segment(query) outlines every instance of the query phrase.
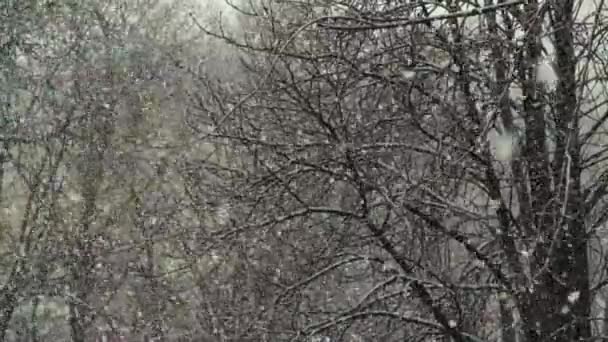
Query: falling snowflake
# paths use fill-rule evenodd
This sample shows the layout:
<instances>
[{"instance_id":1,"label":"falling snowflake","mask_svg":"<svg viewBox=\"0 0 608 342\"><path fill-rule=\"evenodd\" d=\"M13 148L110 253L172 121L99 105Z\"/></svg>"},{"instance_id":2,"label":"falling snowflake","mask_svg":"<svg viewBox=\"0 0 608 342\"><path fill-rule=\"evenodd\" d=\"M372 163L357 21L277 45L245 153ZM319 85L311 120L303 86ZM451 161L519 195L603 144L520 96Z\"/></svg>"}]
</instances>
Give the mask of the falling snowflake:
<instances>
[{"instance_id":1,"label":"falling snowflake","mask_svg":"<svg viewBox=\"0 0 608 342\"><path fill-rule=\"evenodd\" d=\"M71 192L68 192L68 197L71 201L75 202L79 202L82 201L82 196L78 193L73 191L69 191Z\"/></svg>"},{"instance_id":2,"label":"falling snowflake","mask_svg":"<svg viewBox=\"0 0 608 342\"><path fill-rule=\"evenodd\" d=\"M416 72L412 70L404 70L406 71L402 71L402 74L403 78L410 80L408 79L412 79L416 77Z\"/></svg>"},{"instance_id":3,"label":"falling snowflake","mask_svg":"<svg viewBox=\"0 0 608 342\"><path fill-rule=\"evenodd\" d=\"M580 291L573 291L575 292L571 292L568 296L568 302L572 304L579 300L580 295Z\"/></svg>"},{"instance_id":4,"label":"falling snowflake","mask_svg":"<svg viewBox=\"0 0 608 342\"><path fill-rule=\"evenodd\" d=\"M500 135L496 138L495 145L495 155L497 160L502 161L507 161L511 160L514 154L515 141L515 137L510 133L505 133Z\"/></svg>"},{"instance_id":5,"label":"falling snowflake","mask_svg":"<svg viewBox=\"0 0 608 342\"><path fill-rule=\"evenodd\" d=\"M219 224L223 224L227 223L230 216L230 204L225 203L221 205L216 209L216 213Z\"/></svg>"},{"instance_id":6,"label":"falling snowflake","mask_svg":"<svg viewBox=\"0 0 608 342\"><path fill-rule=\"evenodd\" d=\"M17 209L14 203L9 206L2 209L4 215L10 215L14 214L17 210Z\"/></svg>"},{"instance_id":7,"label":"falling snowflake","mask_svg":"<svg viewBox=\"0 0 608 342\"><path fill-rule=\"evenodd\" d=\"M538 81L551 85L555 82L557 78L556 73L550 61L541 61L536 67L536 76Z\"/></svg>"}]
</instances>

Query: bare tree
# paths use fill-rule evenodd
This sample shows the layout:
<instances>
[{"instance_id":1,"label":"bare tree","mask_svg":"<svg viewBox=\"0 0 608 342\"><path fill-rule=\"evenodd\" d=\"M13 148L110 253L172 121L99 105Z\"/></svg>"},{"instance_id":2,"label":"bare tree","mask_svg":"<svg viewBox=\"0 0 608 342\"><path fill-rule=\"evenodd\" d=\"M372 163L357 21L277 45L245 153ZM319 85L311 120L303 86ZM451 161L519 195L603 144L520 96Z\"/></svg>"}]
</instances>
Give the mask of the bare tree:
<instances>
[{"instance_id":1,"label":"bare tree","mask_svg":"<svg viewBox=\"0 0 608 342\"><path fill-rule=\"evenodd\" d=\"M504 317L519 317L520 338L529 341L568 341L591 339L591 299L605 282L590 273L589 242L605 223L603 204L605 194L602 139L605 119L604 76L601 33L606 25L604 4L590 1L504 1L466 2L456 0L439 4L362 1L297 3L268 1L235 6L251 22L263 28L254 40L200 26L203 31L243 50L247 78L237 90L206 84L210 91L199 105L198 122L213 129L205 138L230 142L234 157L247 162L243 174L234 173L234 197L247 209L233 229L240 231L280 231L281 227L299 231L296 240L308 242L292 246L315 270L298 274L285 289L304 297L319 286L329 293L323 300L290 303L275 314L292 317L292 322L272 327L300 337L331 333L338 340L344 331L355 331L373 340L381 337L371 327L386 323L396 339L444 336L455 341L490 338L467 311L485 312L485 301L499 296L514 304L502 307ZM317 244L334 241L326 236L332 230L348 237L332 247L331 262L318 264ZM374 262L392 265L393 273L378 275L370 273ZM354 272L364 276L364 282L339 285ZM319 222L331 218L342 222L327 227ZM341 276L328 284L325 277L342 272ZM309 243L317 230L324 232L315 243ZM281 294L272 304L276 311L281 305ZM482 323L499 328L496 319ZM359 261L370 266L346 267Z\"/></svg>"}]
</instances>

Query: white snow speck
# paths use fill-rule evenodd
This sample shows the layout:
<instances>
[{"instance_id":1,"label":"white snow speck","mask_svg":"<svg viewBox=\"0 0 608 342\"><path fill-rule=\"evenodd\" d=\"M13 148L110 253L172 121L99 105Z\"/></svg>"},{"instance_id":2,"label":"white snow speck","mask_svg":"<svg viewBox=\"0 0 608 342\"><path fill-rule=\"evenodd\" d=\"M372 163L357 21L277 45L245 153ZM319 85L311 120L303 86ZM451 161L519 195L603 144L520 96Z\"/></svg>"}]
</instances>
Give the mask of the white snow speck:
<instances>
[{"instance_id":1,"label":"white snow speck","mask_svg":"<svg viewBox=\"0 0 608 342\"><path fill-rule=\"evenodd\" d=\"M216 209L216 213L217 219L220 224L224 224L227 223L230 216L230 209L231 209L229 204L222 204Z\"/></svg>"},{"instance_id":2,"label":"white snow speck","mask_svg":"<svg viewBox=\"0 0 608 342\"><path fill-rule=\"evenodd\" d=\"M82 201L82 197L79 193L72 191L71 190L68 194L69 199L74 202L78 202Z\"/></svg>"},{"instance_id":3,"label":"white snow speck","mask_svg":"<svg viewBox=\"0 0 608 342\"><path fill-rule=\"evenodd\" d=\"M501 203L501 201L496 199L490 199L489 203L489 207L493 209L498 209L500 207Z\"/></svg>"},{"instance_id":4,"label":"white snow speck","mask_svg":"<svg viewBox=\"0 0 608 342\"><path fill-rule=\"evenodd\" d=\"M14 214L17 210L17 209L15 205L16 204L12 204L8 207L6 207L1 210L3 210L3 214L8 215Z\"/></svg>"},{"instance_id":5,"label":"white snow speck","mask_svg":"<svg viewBox=\"0 0 608 342\"><path fill-rule=\"evenodd\" d=\"M580 291L573 291L575 292L571 292L568 296L568 302L570 303L574 303L579 300L580 295Z\"/></svg>"},{"instance_id":6,"label":"white snow speck","mask_svg":"<svg viewBox=\"0 0 608 342\"><path fill-rule=\"evenodd\" d=\"M455 328L457 325L456 321L454 320L449 320L448 324L450 328Z\"/></svg>"},{"instance_id":7,"label":"white snow speck","mask_svg":"<svg viewBox=\"0 0 608 342\"><path fill-rule=\"evenodd\" d=\"M538 81L551 85L557 80L557 75L550 62L551 61L541 61L536 67L536 76Z\"/></svg>"},{"instance_id":8,"label":"white snow speck","mask_svg":"<svg viewBox=\"0 0 608 342\"><path fill-rule=\"evenodd\" d=\"M411 70L404 70L406 71L402 71L402 76L406 79L412 79L416 76L416 72Z\"/></svg>"},{"instance_id":9,"label":"white snow speck","mask_svg":"<svg viewBox=\"0 0 608 342\"><path fill-rule=\"evenodd\" d=\"M495 155L497 160L502 161L508 161L512 159L514 152L515 138L512 134L508 133L503 134L498 136L495 141Z\"/></svg>"},{"instance_id":10,"label":"white snow speck","mask_svg":"<svg viewBox=\"0 0 608 342\"><path fill-rule=\"evenodd\" d=\"M480 260L474 260L473 263L474 266L479 267L480 267L480 268L485 266L485 265L484 261Z\"/></svg>"}]
</instances>

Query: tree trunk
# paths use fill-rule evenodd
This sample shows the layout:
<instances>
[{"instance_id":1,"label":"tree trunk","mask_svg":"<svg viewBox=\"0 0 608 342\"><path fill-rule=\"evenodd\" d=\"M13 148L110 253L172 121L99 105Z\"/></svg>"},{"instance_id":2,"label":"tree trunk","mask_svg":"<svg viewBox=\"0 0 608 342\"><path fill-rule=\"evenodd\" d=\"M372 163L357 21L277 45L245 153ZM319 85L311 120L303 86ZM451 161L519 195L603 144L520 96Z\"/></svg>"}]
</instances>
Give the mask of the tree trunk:
<instances>
[{"instance_id":1,"label":"tree trunk","mask_svg":"<svg viewBox=\"0 0 608 342\"><path fill-rule=\"evenodd\" d=\"M16 307L17 303L15 294L15 290L8 288L3 288L0 297L0 342L4 342L6 337L6 333L9 327L11 319Z\"/></svg>"},{"instance_id":2,"label":"tree trunk","mask_svg":"<svg viewBox=\"0 0 608 342\"><path fill-rule=\"evenodd\" d=\"M522 65L524 104L524 116L526 131L525 155L529 170L531 205L532 211L525 221L526 227L537 234L538 243L534 252L531 287L525 295L524 322L528 342L546 341L563 342L585 340L591 337L591 329L589 321L591 307L588 252L588 241L585 223L586 212L581 186L581 166L579 134L579 117L577 103L576 60L573 37L573 0L557 1L551 9L556 74L558 79L555 90L557 102L553 113L556 134L551 138L554 142L554 152L547 149L546 107L543 103L542 94L545 85L536 81L542 46L540 39L544 2L533 0L526 3L529 31L525 45L526 51Z\"/></svg>"},{"instance_id":3,"label":"tree trunk","mask_svg":"<svg viewBox=\"0 0 608 342\"><path fill-rule=\"evenodd\" d=\"M500 320L501 336L501 342L516 342L516 333L512 310L509 307L508 299L500 298L499 299Z\"/></svg>"},{"instance_id":4,"label":"tree trunk","mask_svg":"<svg viewBox=\"0 0 608 342\"><path fill-rule=\"evenodd\" d=\"M70 312L70 316L69 320L70 328L71 332L72 342L86 342L85 329L83 322L82 312L79 312L79 306L75 303L69 303Z\"/></svg>"}]
</instances>

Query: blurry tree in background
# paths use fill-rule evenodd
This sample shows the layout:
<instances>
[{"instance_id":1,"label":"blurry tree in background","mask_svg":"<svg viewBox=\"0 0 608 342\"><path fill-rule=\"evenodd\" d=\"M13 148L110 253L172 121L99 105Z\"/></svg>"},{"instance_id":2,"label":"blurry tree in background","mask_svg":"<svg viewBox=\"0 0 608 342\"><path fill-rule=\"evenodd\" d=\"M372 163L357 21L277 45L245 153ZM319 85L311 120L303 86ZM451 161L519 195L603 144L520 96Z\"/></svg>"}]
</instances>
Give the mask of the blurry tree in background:
<instances>
[{"instance_id":1,"label":"blurry tree in background","mask_svg":"<svg viewBox=\"0 0 608 342\"><path fill-rule=\"evenodd\" d=\"M150 1L140 2L3 1L2 56L2 297L0 318L0 339L94 341L96 330L131 330L129 325L138 326L134 331L152 335L158 324L138 323L146 307L166 308L171 298L151 291L157 291L152 285L162 274L148 275L147 279L135 271L146 258L144 242L163 239L173 233L166 227L181 204L175 198L179 192L167 176L171 150L182 151L185 136L179 137L180 118L173 112L181 97L174 59L167 57L164 51L176 51L184 41L194 38L179 32L189 29L183 23L183 10ZM163 202L163 208L154 208L158 218L151 229L140 224L136 218L148 207ZM138 297L147 298L148 301L135 304L133 288L142 284L153 289ZM165 259L156 254L150 264ZM166 116L177 122L166 124Z\"/></svg>"},{"instance_id":2,"label":"blurry tree in background","mask_svg":"<svg viewBox=\"0 0 608 342\"><path fill-rule=\"evenodd\" d=\"M608 339L605 213L608 185L605 142L607 5L601 0L378 1L374 0L247 1L215 3L115 0L5 0L0 9L0 341L505 341L596 341Z\"/></svg>"}]
</instances>

